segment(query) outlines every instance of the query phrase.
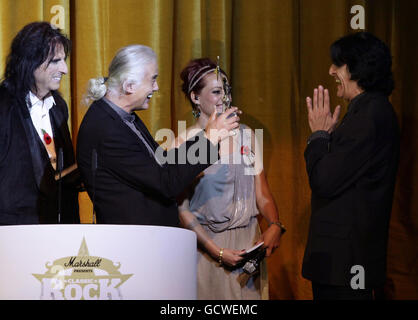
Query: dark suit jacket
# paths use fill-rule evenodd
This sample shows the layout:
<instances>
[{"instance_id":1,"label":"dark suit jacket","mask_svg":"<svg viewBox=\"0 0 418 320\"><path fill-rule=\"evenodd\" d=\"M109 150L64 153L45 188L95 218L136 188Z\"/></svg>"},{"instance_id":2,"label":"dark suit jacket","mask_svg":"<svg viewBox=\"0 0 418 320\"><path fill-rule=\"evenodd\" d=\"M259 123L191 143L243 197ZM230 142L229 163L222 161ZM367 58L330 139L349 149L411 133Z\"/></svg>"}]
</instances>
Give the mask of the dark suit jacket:
<instances>
[{"instance_id":1,"label":"dark suit jacket","mask_svg":"<svg viewBox=\"0 0 418 320\"><path fill-rule=\"evenodd\" d=\"M101 99L92 104L84 117L80 127L77 143L77 161L90 198L94 197L98 223L178 226L179 222L176 198L193 180L196 175L218 159L218 149L202 136L200 137L205 143L207 155L216 153L216 159L207 159L206 164L165 164L162 168L150 154L144 144L132 130L125 124L121 118L106 102ZM155 150L158 146L140 119L135 114L137 126ZM94 188L93 183L92 152L94 148L97 153L97 168ZM187 152L193 142L189 141L183 145L180 151L175 150L171 152Z\"/></svg>"},{"instance_id":2,"label":"dark suit jacket","mask_svg":"<svg viewBox=\"0 0 418 320\"><path fill-rule=\"evenodd\" d=\"M334 285L349 286L351 280L359 271L351 273L351 268L356 265L364 267L366 288L380 286L385 282L388 229L399 157L399 129L395 113L387 97L381 94L365 92L354 99L350 104L347 113L340 124L331 135L330 140L319 138L310 142L305 151L306 166L312 191L311 206L312 211L308 239L303 262L302 272L304 277L318 283Z\"/></svg>"},{"instance_id":3,"label":"dark suit jacket","mask_svg":"<svg viewBox=\"0 0 418 320\"><path fill-rule=\"evenodd\" d=\"M58 207L58 185L54 178L55 174L46 150L33 125L27 106L10 95L6 88L0 86L0 93L0 225L51 223L57 223ZM53 93L55 104L49 111L56 149L63 148L64 162L64 168L73 164L75 160L73 149L67 123L68 117L67 105L58 93ZM78 204L77 178L72 175L64 179L62 185L62 200L61 223L79 223Z\"/></svg>"}]
</instances>

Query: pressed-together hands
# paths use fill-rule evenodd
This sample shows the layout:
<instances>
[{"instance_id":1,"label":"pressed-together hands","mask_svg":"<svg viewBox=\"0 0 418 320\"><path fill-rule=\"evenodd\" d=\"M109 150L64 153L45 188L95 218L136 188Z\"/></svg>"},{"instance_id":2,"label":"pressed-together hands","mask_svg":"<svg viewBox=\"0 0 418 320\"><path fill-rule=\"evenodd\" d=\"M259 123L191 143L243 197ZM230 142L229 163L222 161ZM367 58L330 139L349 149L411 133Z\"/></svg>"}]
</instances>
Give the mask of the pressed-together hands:
<instances>
[{"instance_id":1,"label":"pressed-together hands","mask_svg":"<svg viewBox=\"0 0 418 320\"><path fill-rule=\"evenodd\" d=\"M328 89L324 89L321 85L319 87L314 89L313 100L309 97L306 98L306 102L308 111L308 118L310 127L313 132L321 130L328 131L326 132L330 133L334 130L339 118L341 108L340 104L336 107L333 114L331 113L330 106L330 102Z\"/></svg>"}]
</instances>

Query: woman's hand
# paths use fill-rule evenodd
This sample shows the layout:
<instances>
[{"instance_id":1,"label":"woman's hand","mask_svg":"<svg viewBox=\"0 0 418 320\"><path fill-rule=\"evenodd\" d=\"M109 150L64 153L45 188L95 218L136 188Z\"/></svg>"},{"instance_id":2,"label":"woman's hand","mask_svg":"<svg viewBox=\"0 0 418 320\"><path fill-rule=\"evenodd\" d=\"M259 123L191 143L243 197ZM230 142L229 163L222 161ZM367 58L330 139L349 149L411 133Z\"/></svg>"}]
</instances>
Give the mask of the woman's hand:
<instances>
[{"instance_id":1,"label":"woman's hand","mask_svg":"<svg viewBox=\"0 0 418 320\"><path fill-rule=\"evenodd\" d=\"M245 249L241 250L235 250L227 248L223 248L222 259L221 258L222 264L223 264L230 267L235 267L238 263L242 261L243 258L242 255L245 251ZM215 260L219 262L219 256L221 248L217 251L213 252L212 256Z\"/></svg>"},{"instance_id":2,"label":"woman's hand","mask_svg":"<svg viewBox=\"0 0 418 320\"><path fill-rule=\"evenodd\" d=\"M282 233L282 231L280 227L275 224L272 224L260 237L260 238L256 244L261 243L259 242L264 242L264 243L263 247L266 248L266 257L269 257L279 245Z\"/></svg>"},{"instance_id":3,"label":"woman's hand","mask_svg":"<svg viewBox=\"0 0 418 320\"><path fill-rule=\"evenodd\" d=\"M205 129L205 134L206 138L216 145L220 141L232 135L230 131L239 127L239 121L240 119L238 115L242 111L239 111L237 107L231 107L223 113L217 117L216 108L214 108L214 111L210 117L208 121L207 125ZM235 115L230 116L230 115L235 112Z\"/></svg>"}]
</instances>

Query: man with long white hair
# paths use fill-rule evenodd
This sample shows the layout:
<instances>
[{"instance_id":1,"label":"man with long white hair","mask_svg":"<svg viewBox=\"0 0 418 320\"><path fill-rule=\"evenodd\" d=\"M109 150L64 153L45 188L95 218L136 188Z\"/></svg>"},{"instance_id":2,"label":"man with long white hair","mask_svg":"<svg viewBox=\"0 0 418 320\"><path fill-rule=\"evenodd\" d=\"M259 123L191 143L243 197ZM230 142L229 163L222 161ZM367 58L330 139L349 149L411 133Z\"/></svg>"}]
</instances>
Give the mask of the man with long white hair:
<instances>
[{"instance_id":1,"label":"man with long white hair","mask_svg":"<svg viewBox=\"0 0 418 320\"><path fill-rule=\"evenodd\" d=\"M206 147L198 151L206 154L206 160L193 164L188 161L184 164L172 163L164 164L160 161L156 151L159 146L155 141L135 111L148 109L153 93L159 89L157 84L158 68L156 55L151 48L141 45L130 45L119 50L110 64L108 78L90 79L86 100L94 100L81 123L77 145L77 161L89 195L93 201L97 222L109 224L129 224L179 226L176 198L193 180L198 174L218 159L218 142L228 136L229 132L238 126L239 116L226 117L238 109L234 108L217 117L215 110L206 128L195 136L195 140L186 141L181 148L171 150L176 156L167 158L176 159L179 152L187 152L192 145L198 142ZM202 159L201 154L195 158ZM216 154L215 160L211 155Z\"/></svg>"}]
</instances>

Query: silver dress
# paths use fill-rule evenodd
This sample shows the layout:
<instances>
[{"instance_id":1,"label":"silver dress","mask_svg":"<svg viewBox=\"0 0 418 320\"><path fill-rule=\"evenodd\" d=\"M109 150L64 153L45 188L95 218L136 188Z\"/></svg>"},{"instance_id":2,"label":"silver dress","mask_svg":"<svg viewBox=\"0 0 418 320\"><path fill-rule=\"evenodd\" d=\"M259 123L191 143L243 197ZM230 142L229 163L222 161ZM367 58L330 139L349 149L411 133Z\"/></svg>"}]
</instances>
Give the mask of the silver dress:
<instances>
[{"instance_id":1,"label":"silver dress","mask_svg":"<svg viewBox=\"0 0 418 320\"><path fill-rule=\"evenodd\" d=\"M190 211L195 215L209 236L219 247L238 250L251 248L259 238L260 230L257 219L258 210L256 205L255 188L255 180L251 170L251 155L249 151L251 147L251 130L241 124L239 133L235 138L237 142L235 150L232 154L222 156L218 162L206 169L198 179L192 191L189 206ZM199 248L198 255L198 299L256 299L265 298L268 293L266 266L262 264L260 274L250 277L245 274L241 268L232 270L218 264L209 254Z\"/></svg>"}]
</instances>

